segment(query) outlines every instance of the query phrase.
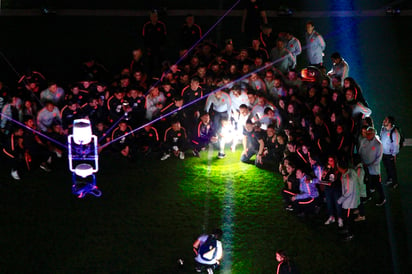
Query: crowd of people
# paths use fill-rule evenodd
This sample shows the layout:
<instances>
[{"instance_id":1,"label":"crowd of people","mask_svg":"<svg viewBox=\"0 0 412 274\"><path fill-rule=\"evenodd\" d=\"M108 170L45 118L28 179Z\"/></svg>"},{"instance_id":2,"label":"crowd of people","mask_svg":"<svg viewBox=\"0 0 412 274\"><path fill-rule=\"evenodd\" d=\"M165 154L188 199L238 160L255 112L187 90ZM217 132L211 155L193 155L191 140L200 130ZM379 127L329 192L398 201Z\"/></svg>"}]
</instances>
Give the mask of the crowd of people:
<instances>
[{"instance_id":1,"label":"crowd of people","mask_svg":"<svg viewBox=\"0 0 412 274\"><path fill-rule=\"evenodd\" d=\"M34 70L27 72L18 82L15 88L8 89L5 83L0 83L2 151L4 159L10 164L10 174L14 180L20 180L22 174L38 167L49 173L52 160L65 156L64 146L75 119L87 117L93 126L93 132L99 139L99 153L110 152L132 159L143 157L164 161L171 157L184 160L188 152L198 158L207 147L216 148L218 158L226 158L226 152L242 148L240 160L279 173L285 184L282 194L286 209L300 216L316 213L322 205L326 205L328 216L325 226L337 222L338 226L346 231L345 239L349 240L353 237L351 222L365 220L364 204L377 192L376 206L382 206L386 202L382 187L380 164L383 158L389 181L394 189L398 186L395 163L396 155L399 151L398 132L391 129L396 125L393 116L386 117L379 137L367 103L356 80L349 76L349 65L337 51L330 55L333 66L327 70L323 59L326 43L312 21L306 23L305 46L289 31L274 34L264 12L256 9L252 15L261 20L259 29L247 29L250 46L238 48L234 40L228 37L222 47L207 38L192 48L202 38L202 28L196 24L194 15L187 15L180 31L179 50L180 61L174 64L166 58L167 25L160 21L156 11L150 12L150 20L142 26L143 46L132 51L131 61L119 72L112 75L92 57L82 64L78 79L65 87ZM298 56L306 51L306 65L298 64ZM255 25L242 24L242 30Z\"/></svg>"}]
</instances>

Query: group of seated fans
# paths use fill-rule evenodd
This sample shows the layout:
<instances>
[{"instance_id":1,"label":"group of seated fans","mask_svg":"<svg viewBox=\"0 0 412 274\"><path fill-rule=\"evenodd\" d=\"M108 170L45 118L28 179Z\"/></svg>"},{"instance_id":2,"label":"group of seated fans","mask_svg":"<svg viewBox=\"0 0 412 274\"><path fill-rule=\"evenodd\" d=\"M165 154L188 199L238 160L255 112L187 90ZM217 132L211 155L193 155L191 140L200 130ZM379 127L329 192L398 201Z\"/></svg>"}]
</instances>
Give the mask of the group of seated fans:
<instances>
[{"instance_id":1,"label":"group of seated fans","mask_svg":"<svg viewBox=\"0 0 412 274\"><path fill-rule=\"evenodd\" d=\"M267 168L281 174L285 182L284 196L286 210L304 212L312 206L316 211L315 201L324 194L328 206L329 222L333 222L337 217L340 227L343 219L341 207L337 205L340 186L339 168L353 166L356 159L362 130L374 126L370 116L371 112L359 86L353 78L328 75L324 67L308 67L300 71L294 68L282 71L260 56L248 58L248 49L236 50L230 38L222 49L209 41L201 44L176 66L164 60L161 74L151 78L147 74L142 49L134 50L132 62L114 77L108 77L105 68L94 60L85 62L81 79L62 87L58 83L49 81L39 72L31 71L21 78L15 89L7 89L6 85L0 84L0 94L3 99L1 123L3 155L11 164L11 177L18 181L22 173L34 168L39 167L48 172L53 158L62 156L74 119L87 117L93 126L93 133L99 138L100 152L110 151L128 158L149 157L164 160L175 157L183 160L188 150L196 158L208 147L218 149L217 158L226 157L225 151L243 149L240 160L245 163L250 162L261 168ZM320 184L309 184L316 179Z\"/></svg>"}]
</instances>

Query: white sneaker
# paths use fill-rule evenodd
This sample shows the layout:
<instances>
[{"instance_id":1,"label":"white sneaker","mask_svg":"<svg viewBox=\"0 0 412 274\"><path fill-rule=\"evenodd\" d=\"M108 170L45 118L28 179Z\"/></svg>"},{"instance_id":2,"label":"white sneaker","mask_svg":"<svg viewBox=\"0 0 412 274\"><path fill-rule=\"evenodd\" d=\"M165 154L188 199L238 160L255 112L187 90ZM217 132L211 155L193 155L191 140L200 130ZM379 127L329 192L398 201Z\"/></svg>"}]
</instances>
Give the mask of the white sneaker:
<instances>
[{"instance_id":1,"label":"white sneaker","mask_svg":"<svg viewBox=\"0 0 412 274\"><path fill-rule=\"evenodd\" d=\"M20 180L21 179L19 175L17 170L11 170L11 174L12 178L16 180Z\"/></svg>"},{"instance_id":2,"label":"white sneaker","mask_svg":"<svg viewBox=\"0 0 412 274\"><path fill-rule=\"evenodd\" d=\"M185 156L184 152L180 152L179 154L179 158L182 160L186 159L185 158Z\"/></svg>"},{"instance_id":3,"label":"white sneaker","mask_svg":"<svg viewBox=\"0 0 412 274\"><path fill-rule=\"evenodd\" d=\"M52 156L49 156L49 157L46 162L48 163L46 164L51 164L52 162Z\"/></svg>"},{"instance_id":4,"label":"white sneaker","mask_svg":"<svg viewBox=\"0 0 412 274\"><path fill-rule=\"evenodd\" d=\"M56 150L55 153L58 158L62 158L62 153Z\"/></svg>"},{"instance_id":5,"label":"white sneaker","mask_svg":"<svg viewBox=\"0 0 412 274\"><path fill-rule=\"evenodd\" d=\"M342 218L338 218L338 227L341 228L342 228L344 224L343 223L343 219Z\"/></svg>"},{"instance_id":6,"label":"white sneaker","mask_svg":"<svg viewBox=\"0 0 412 274\"><path fill-rule=\"evenodd\" d=\"M170 156L170 154L166 154L166 152L161 158L160 160L163 161L169 158Z\"/></svg>"},{"instance_id":7,"label":"white sneaker","mask_svg":"<svg viewBox=\"0 0 412 274\"><path fill-rule=\"evenodd\" d=\"M327 221L323 224L328 225L332 223L335 223L335 218L332 216L331 216L326 220Z\"/></svg>"}]
</instances>

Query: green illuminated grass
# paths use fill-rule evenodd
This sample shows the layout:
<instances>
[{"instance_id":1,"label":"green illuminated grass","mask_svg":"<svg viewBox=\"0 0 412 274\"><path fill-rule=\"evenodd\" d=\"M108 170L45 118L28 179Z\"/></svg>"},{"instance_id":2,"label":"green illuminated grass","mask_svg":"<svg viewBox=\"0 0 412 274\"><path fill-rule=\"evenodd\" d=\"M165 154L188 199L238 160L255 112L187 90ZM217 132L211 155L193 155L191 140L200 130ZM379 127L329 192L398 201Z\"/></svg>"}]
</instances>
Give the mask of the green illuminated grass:
<instances>
[{"instance_id":1,"label":"green illuminated grass","mask_svg":"<svg viewBox=\"0 0 412 274\"><path fill-rule=\"evenodd\" d=\"M367 205L368 221L362 224L357 224L355 230L356 237L352 243L342 243L335 227L324 227L325 213L305 221L284 210L279 192L283 185L278 174L239 162L240 152L232 153L228 150L226 159L217 159L214 151L209 159L207 150L198 159L188 155L184 161L172 158L162 162L158 160L132 162L110 155L102 155L101 160L101 169L98 174L98 185L104 194L99 198L89 196L84 199L77 199L71 194L69 173L63 161L54 172L46 176L39 171L17 184L6 184L1 199L2 226L5 236L0 243L8 252L2 252L1 265L9 272L70 273L193 273L192 243L200 233L209 231L216 227L222 227L226 233L223 240L226 253L222 268L230 266L230 273L274 273L276 267L274 252L280 248L288 250L304 273L391 273L391 260L383 210ZM177 269L176 262L181 257L185 262L184 269Z\"/></svg>"}]
</instances>

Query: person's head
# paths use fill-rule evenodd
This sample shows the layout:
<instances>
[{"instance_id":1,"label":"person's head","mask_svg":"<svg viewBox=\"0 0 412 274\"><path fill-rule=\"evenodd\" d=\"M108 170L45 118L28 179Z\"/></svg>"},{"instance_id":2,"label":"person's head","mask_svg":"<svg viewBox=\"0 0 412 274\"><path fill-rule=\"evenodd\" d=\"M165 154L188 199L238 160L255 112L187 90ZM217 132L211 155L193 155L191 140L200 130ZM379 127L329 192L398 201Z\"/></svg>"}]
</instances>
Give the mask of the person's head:
<instances>
[{"instance_id":1,"label":"person's head","mask_svg":"<svg viewBox=\"0 0 412 274\"><path fill-rule=\"evenodd\" d=\"M48 90L53 93L57 92L58 87L56 82L52 81L48 83Z\"/></svg>"},{"instance_id":2,"label":"person's head","mask_svg":"<svg viewBox=\"0 0 412 274\"><path fill-rule=\"evenodd\" d=\"M68 108L73 111L76 111L77 110L79 106L77 102L73 101L69 101L68 104Z\"/></svg>"},{"instance_id":3,"label":"person's head","mask_svg":"<svg viewBox=\"0 0 412 274\"><path fill-rule=\"evenodd\" d=\"M133 60L137 60L136 61L140 60L143 56L143 50L140 48L136 48L138 49L134 49L132 52L132 56Z\"/></svg>"},{"instance_id":4,"label":"person's head","mask_svg":"<svg viewBox=\"0 0 412 274\"><path fill-rule=\"evenodd\" d=\"M337 163L336 157L331 155L331 156L328 157L327 162L328 167L333 168L335 168Z\"/></svg>"},{"instance_id":5,"label":"person's head","mask_svg":"<svg viewBox=\"0 0 412 274\"><path fill-rule=\"evenodd\" d=\"M296 169L296 177L297 179L301 179L304 178L305 174L305 172L303 168L300 167Z\"/></svg>"},{"instance_id":6,"label":"person's head","mask_svg":"<svg viewBox=\"0 0 412 274\"><path fill-rule=\"evenodd\" d=\"M34 121L34 117L30 115L25 115L23 118L23 122L26 126L30 128L35 129L36 126Z\"/></svg>"},{"instance_id":7,"label":"person's head","mask_svg":"<svg viewBox=\"0 0 412 274\"><path fill-rule=\"evenodd\" d=\"M152 10L150 13L150 21L153 23L151 24L156 24L158 21L158 14L157 10Z\"/></svg>"},{"instance_id":8,"label":"person's head","mask_svg":"<svg viewBox=\"0 0 412 274\"><path fill-rule=\"evenodd\" d=\"M308 34L312 34L312 33L314 29L314 25L313 21L308 21L306 24L306 31Z\"/></svg>"},{"instance_id":9,"label":"person's head","mask_svg":"<svg viewBox=\"0 0 412 274\"><path fill-rule=\"evenodd\" d=\"M286 166L286 170L288 174L289 175L293 173L295 171L296 167L294 163L293 162L289 162Z\"/></svg>"},{"instance_id":10,"label":"person's head","mask_svg":"<svg viewBox=\"0 0 412 274\"><path fill-rule=\"evenodd\" d=\"M273 124L269 124L266 131L267 136L270 138L274 137L276 134L275 126Z\"/></svg>"},{"instance_id":11,"label":"person's head","mask_svg":"<svg viewBox=\"0 0 412 274\"><path fill-rule=\"evenodd\" d=\"M254 124L251 119L248 119L246 122L245 127L246 131L251 132L252 132L254 128Z\"/></svg>"},{"instance_id":12,"label":"person's head","mask_svg":"<svg viewBox=\"0 0 412 274\"><path fill-rule=\"evenodd\" d=\"M199 87L200 79L197 77L193 77L190 82L190 86L192 90L197 90Z\"/></svg>"},{"instance_id":13,"label":"person's head","mask_svg":"<svg viewBox=\"0 0 412 274\"><path fill-rule=\"evenodd\" d=\"M288 142L286 148L287 146L287 150L290 152L296 152L296 143L292 142Z\"/></svg>"},{"instance_id":14,"label":"person's head","mask_svg":"<svg viewBox=\"0 0 412 274\"><path fill-rule=\"evenodd\" d=\"M262 32L266 35L270 35L271 34L273 29L272 28L269 24L263 24L262 28Z\"/></svg>"},{"instance_id":15,"label":"person's head","mask_svg":"<svg viewBox=\"0 0 412 274\"><path fill-rule=\"evenodd\" d=\"M337 52L334 52L333 54L332 52L331 59L334 64L336 64L340 63L342 59L341 55Z\"/></svg>"},{"instance_id":16,"label":"person's head","mask_svg":"<svg viewBox=\"0 0 412 274\"><path fill-rule=\"evenodd\" d=\"M247 92L247 96L250 104L254 104L256 100L256 92L252 90L250 90Z\"/></svg>"},{"instance_id":17,"label":"person's head","mask_svg":"<svg viewBox=\"0 0 412 274\"><path fill-rule=\"evenodd\" d=\"M188 26L192 26L194 24L195 20L194 15L192 14L188 14L187 16L186 14L185 22Z\"/></svg>"},{"instance_id":18,"label":"person's head","mask_svg":"<svg viewBox=\"0 0 412 274\"><path fill-rule=\"evenodd\" d=\"M157 86L153 86L149 89L151 90L149 91L151 96L153 97L157 97L160 93L159 88Z\"/></svg>"},{"instance_id":19,"label":"person's head","mask_svg":"<svg viewBox=\"0 0 412 274\"><path fill-rule=\"evenodd\" d=\"M177 95L173 98L173 102L174 102L176 107L182 107L184 103L183 97L179 95Z\"/></svg>"},{"instance_id":20,"label":"person's head","mask_svg":"<svg viewBox=\"0 0 412 274\"><path fill-rule=\"evenodd\" d=\"M119 123L119 129L124 132L127 130L127 122L125 120L121 120Z\"/></svg>"},{"instance_id":21,"label":"person's head","mask_svg":"<svg viewBox=\"0 0 412 274\"><path fill-rule=\"evenodd\" d=\"M368 127L366 131L366 138L369 140L373 140L375 138L376 132L375 128L371 127Z\"/></svg>"},{"instance_id":22,"label":"person's head","mask_svg":"<svg viewBox=\"0 0 412 274\"><path fill-rule=\"evenodd\" d=\"M343 174L348 170L349 164L348 166L348 161L344 159L340 159L337 163L337 170L342 174Z\"/></svg>"},{"instance_id":23,"label":"person's head","mask_svg":"<svg viewBox=\"0 0 412 274\"><path fill-rule=\"evenodd\" d=\"M289 258L286 252L287 251L281 250L277 250L275 254L276 256L276 260L279 262L284 262L289 260Z\"/></svg>"},{"instance_id":24,"label":"person's head","mask_svg":"<svg viewBox=\"0 0 412 274\"><path fill-rule=\"evenodd\" d=\"M55 106L54 106L53 102L48 101L48 102L45 103L45 107L47 111L51 112L53 111Z\"/></svg>"},{"instance_id":25,"label":"person's head","mask_svg":"<svg viewBox=\"0 0 412 274\"><path fill-rule=\"evenodd\" d=\"M252 40L252 48L256 49L255 50L259 49L260 45L260 43L259 39L256 38Z\"/></svg>"},{"instance_id":26,"label":"person's head","mask_svg":"<svg viewBox=\"0 0 412 274\"><path fill-rule=\"evenodd\" d=\"M249 115L249 110L246 104L241 104L239 107L239 111L242 116L245 116Z\"/></svg>"},{"instance_id":27,"label":"person's head","mask_svg":"<svg viewBox=\"0 0 412 274\"><path fill-rule=\"evenodd\" d=\"M353 89L349 88L347 90L346 88L345 94L345 98L347 102L350 102L354 100L355 98Z\"/></svg>"},{"instance_id":28,"label":"person's head","mask_svg":"<svg viewBox=\"0 0 412 274\"><path fill-rule=\"evenodd\" d=\"M173 131L178 131L182 128L181 127L180 121L176 120L173 120L171 126Z\"/></svg>"},{"instance_id":29,"label":"person's head","mask_svg":"<svg viewBox=\"0 0 412 274\"><path fill-rule=\"evenodd\" d=\"M386 116L383 121L382 125L387 129L393 128L392 127L395 123L395 118L392 116Z\"/></svg>"},{"instance_id":30,"label":"person's head","mask_svg":"<svg viewBox=\"0 0 412 274\"><path fill-rule=\"evenodd\" d=\"M210 121L210 116L208 112L204 112L200 114L201 116L200 115L200 120L201 120L203 124L208 124Z\"/></svg>"},{"instance_id":31,"label":"person's head","mask_svg":"<svg viewBox=\"0 0 412 274\"><path fill-rule=\"evenodd\" d=\"M281 39L277 39L276 42L276 47L279 49L283 49L284 47L284 41Z\"/></svg>"}]
</instances>

